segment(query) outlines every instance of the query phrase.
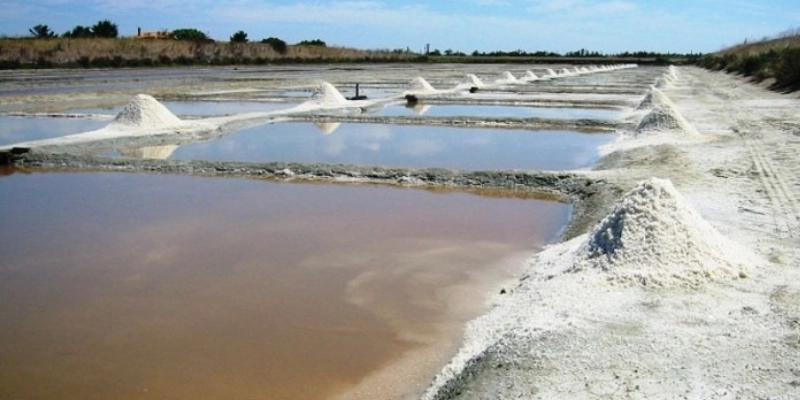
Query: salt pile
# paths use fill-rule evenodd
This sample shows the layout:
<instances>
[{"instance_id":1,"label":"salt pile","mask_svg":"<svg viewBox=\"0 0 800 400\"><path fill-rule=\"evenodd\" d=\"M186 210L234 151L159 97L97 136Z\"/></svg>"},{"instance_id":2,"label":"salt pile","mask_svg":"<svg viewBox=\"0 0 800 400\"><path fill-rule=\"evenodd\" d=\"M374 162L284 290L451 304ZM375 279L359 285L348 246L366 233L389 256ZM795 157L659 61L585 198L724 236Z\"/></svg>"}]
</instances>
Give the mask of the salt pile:
<instances>
[{"instance_id":1,"label":"salt pile","mask_svg":"<svg viewBox=\"0 0 800 400\"><path fill-rule=\"evenodd\" d=\"M638 124L634 131L640 133L658 131L675 131L686 134L697 134L697 132L691 124L678 112L676 108L670 101L666 103L652 105L652 111L646 115Z\"/></svg>"},{"instance_id":2,"label":"salt pile","mask_svg":"<svg viewBox=\"0 0 800 400\"><path fill-rule=\"evenodd\" d=\"M183 124L181 120L153 97L145 94L139 94L134 96L131 100L115 118L109 126L124 127L165 127Z\"/></svg>"},{"instance_id":3,"label":"salt pile","mask_svg":"<svg viewBox=\"0 0 800 400\"><path fill-rule=\"evenodd\" d=\"M485 86L485 85L476 75L472 74L467 74L469 75L466 75L462 82L464 85L472 87L476 87L480 88Z\"/></svg>"},{"instance_id":4,"label":"salt pile","mask_svg":"<svg viewBox=\"0 0 800 400\"><path fill-rule=\"evenodd\" d=\"M331 84L327 82L322 82L314 91L309 101L322 106L339 106L347 103L347 99Z\"/></svg>"},{"instance_id":5,"label":"salt pile","mask_svg":"<svg viewBox=\"0 0 800 400\"><path fill-rule=\"evenodd\" d=\"M559 71L560 75L565 76L569 76L573 74L566 68L564 68Z\"/></svg>"},{"instance_id":6,"label":"salt pile","mask_svg":"<svg viewBox=\"0 0 800 400\"><path fill-rule=\"evenodd\" d=\"M557 76L557 73L552 69L547 69L546 71L546 75L551 77L556 76Z\"/></svg>"},{"instance_id":7,"label":"salt pile","mask_svg":"<svg viewBox=\"0 0 800 400\"><path fill-rule=\"evenodd\" d=\"M674 103L668 98L664 92L653 86L651 86L650 90L642 101L637 108L637 110L649 109L656 105L665 104L674 107Z\"/></svg>"},{"instance_id":8,"label":"salt pile","mask_svg":"<svg viewBox=\"0 0 800 400\"><path fill-rule=\"evenodd\" d=\"M525 80L530 80L528 81L534 80L538 80L539 78L535 73L529 70L527 70L523 78Z\"/></svg>"},{"instance_id":9,"label":"salt pile","mask_svg":"<svg viewBox=\"0 0 800 400\"><path fill-rule=\"evenodd\" d=\"M641 184L622 198L612 213L596 226L577 252L577 260L568 271L573 273L590 269L598 269L604 272L611 282L626 285L680 286L693 287L709 281L744 277L747 264L759 263L757 258L723 236L698 214L681 194L677 191L669 180L652 178Z\"/></svg>"},{"instance_id":10,"label":"salt pile","mask_svg":"<svg viewBox=\"0 0 800 400\"><path fill-rule=\"evenodd\" d=\"M501 76L494 82L499 83L516 83L518 82L517 78L513 76L513 74L508 71L506 71L501 74Z\"/></svg>"},{"instance_id":11,"label":"salt pile","mask_svg":"<svg viewBox=\"0 0 800 400\"><path fill-rule=\"evenodd\" d=\"M422 77L416 77L406 85L406 92L434 92L437 90Z\"/></svg>"}]
</instances>

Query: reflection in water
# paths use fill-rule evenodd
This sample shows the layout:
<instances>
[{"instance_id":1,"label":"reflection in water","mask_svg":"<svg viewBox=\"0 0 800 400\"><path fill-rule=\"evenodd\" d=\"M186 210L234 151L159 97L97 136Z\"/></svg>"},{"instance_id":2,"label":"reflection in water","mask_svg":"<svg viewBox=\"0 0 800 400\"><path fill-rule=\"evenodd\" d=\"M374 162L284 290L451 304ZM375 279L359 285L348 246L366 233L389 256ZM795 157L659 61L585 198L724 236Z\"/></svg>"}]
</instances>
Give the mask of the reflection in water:
<instances>
[{"instance_id":1,"label":"reflection in water","mask_svg":"<svg viewBox=\"0 0 800 400\"><path fill-rule=\"evenodd\" d=\"M177 145L165 145L161 146L153 146L127 149L119 151L120 156L127 158L144 159L152 159L165 160L170 157L179 146Z\"/></svg>"},{"instance_id":2,"label":"reflection in water","mask_svg":"<svg viewBox=\"0 0 800 400\"><path fill-rule=\"evenodd\" d=\"M467 116L490 117L531 118L576 119L588 119L611 120L618 119L621 115L619 111L602 109L570 108L533 107L519 106L481 105L443 104L434 106L417 103L414 107L402 106L397 105L384 108L378 111L375 115L380 116L395 116L422 115L444 117ZM425 110L420 113L417 109Z\"/></svg>"},{"instance_id":3,"label":"reflection in water","mask_svg":"<svg viewBox=\"0 0 800 400\"><path fill-rule=\"evenodd\" d=\"M439 126L405 126L378 124L341 124L333 135L320 135L316 125L309 123L286 123L257 126L213 140L182 145L170 158L260 162L275 161L314 163L334 163L407 167L436 167L472 170L497 169L538 169L561 170L588 167L598 159L598 147L613 140L614 134L587 134L565 131L532 131L483 128L462 128Z\"/></svg>"},{"instance_id":4,"label":"reflection in water","mask_svg":"<svg viewBox=\"0 0 800 400\"><path fill-rule=\"evenodd\" d=\"M419 116L423 116L430 110L432 106L430 105L426 105L418 103L414 102L416 103L411 104L409 103L404 106L409 109L413 112L414 115Z\"/></svg>"},{"instance_id":5,"label":"reflection in water","mask_svg":"<svg viewBox=\"0 0 800 400\"><path fill-rule=\"evenodd\" d=\"M5 211L0 236L0 398L134 399L145 396L160 399L227 398L323 398L347 390L382 368L420 352L434 358L416 362L407 371L391 373L393 384L361 389L397 398L422 388L448 355L464 323L482 308L480 294L509 276L497 261L512 253L529 251L548 242L568 219L568 205L532 200L487 198L459 193L436 194L418 190L272 183L243 180L121 174L17 174L0 178L0 206Z\"/></svg>"},{"instance_id":6,"label":"reflection in water","mask_svg":"<svg viewBox=\"0 0 800 400\"><path fill-rule=\"evenodd\" d=\"M333 122L314 122L314 124L320 132L324 135L328 135L333 133L340 127L341 123Z\"/></svg>"}]
</instances>

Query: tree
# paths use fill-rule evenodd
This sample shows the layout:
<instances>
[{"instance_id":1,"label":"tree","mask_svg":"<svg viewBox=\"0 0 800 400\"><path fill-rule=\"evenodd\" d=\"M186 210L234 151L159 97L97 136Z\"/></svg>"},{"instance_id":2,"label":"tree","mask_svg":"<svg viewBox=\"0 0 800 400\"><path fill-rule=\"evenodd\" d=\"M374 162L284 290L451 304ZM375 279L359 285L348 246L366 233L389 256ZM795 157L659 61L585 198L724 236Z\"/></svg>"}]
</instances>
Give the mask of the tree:
<instances>
[{"instance_id":1,"label":"tree","mask_svg":"<svg viewBox=\"0 0 800 400\"><path fill-rule=\"evenodd\" d=\"M72 31L65 32L62 36L66 38L88 38L93 37L92 28L79 25L74 27Z\"/></svg>"},{"instance_id":2,"label":"tree","mask_svg":"<svg viewBox=\"0 0 800 400\"><path fill-rule=\"evenodd\" d=\"M233 43L246 43L248 42L247 33L241 30L240 30L236 32L230 37L230 42Z\"/></svg>"},{"instance_id":3,"label":"tree","mask_svg":"<svg viewBox=\"0 0 800 400\"><path fill-rule=\"evenodd\" d=\"M97 37L106 38L118 38L118 28L116 24L108 20L103 20L96 23L91 29L93 36Z\"/></svg>"},{"instance_id":4,"label":"tree","mask_svg":"<svg viewBox=\"0 0 800 400\"><path fill-rule=\"evenodd\" d=\"M286 42L278 38L271 37L262 40L261 43L270 45L273 50L282 55L287 54L288 47Z\"/></svg>"},{"instance_id":5,"label":"tree","mask_svg":"<svg viewBox=\"0 0 800 400\"><path fill-rule=\"evenodd\" d=\"M327 47L327 46L326 42L325 42L320 39L316 39L312 40L304 40L298 43L299 46L312 46Z\"/></svg>"},{"instance_id":6,"label":"tree","mask_svg":"<svg viewBox=\"0 0 800 400\"><path fill-rule=\"evenodd\" d=\"M169 38L177 40L196 41L200 42L203 41L212 41L205 33L193 28L183 28L181 29L177 29L170 32Z\"/></svg>"},{"instance_id":7,"label":"tree","mask_svg":"<svg viewBox=\"0 0 800 400\"><path fill-rule=\"evenodd\" d=\"M39 24L29 29L31 35L36 38L44 38L44 39L56 37L56 34L52 31L51 31L47 25Z\"/></svg>"}]
</instances>

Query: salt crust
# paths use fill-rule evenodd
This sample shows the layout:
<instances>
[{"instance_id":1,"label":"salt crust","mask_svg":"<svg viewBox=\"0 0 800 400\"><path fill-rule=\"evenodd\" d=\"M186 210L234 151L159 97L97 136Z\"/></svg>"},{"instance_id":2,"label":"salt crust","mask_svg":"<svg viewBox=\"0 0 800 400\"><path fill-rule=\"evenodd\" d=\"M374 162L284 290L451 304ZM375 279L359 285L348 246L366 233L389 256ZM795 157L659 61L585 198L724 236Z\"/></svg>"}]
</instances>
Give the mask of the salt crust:
<instances>
[{"instance_id":1,"label":"salt crust","mask_svg":"<svg viewBox=\"0 0 800 400\"><path fill-rule=\"evenodd\" d=\"M674 187L670 180L652 178L641 183L621 199L613 211L591 231L576 253L575 262L564 272L573 273L595 269L605 273L609 282L624 285L647 285L663 287L696 287L706 282L737 278L746 275L748 266L759 262L756 256L748 253L722 235L698 214L691 205Z\"/></svg>"}]
</instances>

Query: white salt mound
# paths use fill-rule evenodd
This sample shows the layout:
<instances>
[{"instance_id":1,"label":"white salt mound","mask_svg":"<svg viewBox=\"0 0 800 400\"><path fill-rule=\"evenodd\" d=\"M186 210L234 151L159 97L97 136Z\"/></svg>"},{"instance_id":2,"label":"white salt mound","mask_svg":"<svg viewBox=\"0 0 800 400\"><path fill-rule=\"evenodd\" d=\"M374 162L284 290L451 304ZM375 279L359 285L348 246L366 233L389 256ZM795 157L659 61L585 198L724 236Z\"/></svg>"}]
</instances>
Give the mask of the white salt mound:
<instances>
[{"instance_id":1,"label":"white salt mound","mask_svg":"<svg viewBox=\"0 0 800 400\"><path fill-rule=\"evenodd\" d=\"M410 82L408 84L406 88L408 92L433 92L437 90L422 77L416 77Z\"/></svg>"},{"instance_id":2,"label":"white salt mound","mask_svg":"<svg viewBox=\"0 0 800 400\"><path fill-rule=\"evenodd\" d=\"M660 131L675 131L686 134L698 134L694 128L677 110L671 103L653 104L651 112L645 115L634 130L637 133Z\"/></svg>"},{"instance_id":3,"label":"white salt mound","mask_svg":"<svg viewBox=\"0 0 800 400\"><path fill-rule=\"evenodd\" d=\"M463 84L468 85L475 87L482 87L486 86L484 84L476 75L472 74L467 74L463 80Z\"/></svg>"},{"instance_id":4,"label":"white salt mound","mask_svg":"<svg viewBox=\"0 0 800 400\"><path fill-rule=\"evenodd\" d=\"M327 82L323 82L314 90L310 101L323 106L335 106L347 103L347 99L331 84Z\"/></svg>"},{"instance_id":5,"label":"white salt mound","mask_svg":"<svg viewBox=\"0 0 800 400\"><path fill-rule=\"evenodd\" d=\"M497 79L496 82L501 83L499 82L506 83L511 83L518 82L517 78L511 73L508 71L506 71L501 74L500 78Z\"/></svg>"},{"instance_id":6,"label":"white salt mound","mask_svg":"<svg viewBox=\"0 0 800 400\"><path fill-rule=\"evenodd\" d=\"M653 86L651 86L650 90L642 101L637 108L637 110L647 109L651 108L656 105L663 104L668 105L674 108L675 106L673 102L668 98L664 92Z\"/></svg>"},{"instance_id":7,"label":"white salt mound","mask_svg":"<svg viewBox=\"0 0 800 400\"><path fill-rule=\"evenodd\" d=\"M115 118L111 125L114 126L137 127L162 127L178 125L183 122L163 105L151 96L143 94L134 95L131 100Z\"/></svg>"},{"instance_id":8,"label":"white salt mound","mask_svg":"<svg viewBox=\"0 0 800 400\"><path fill-rule=\"evenodd\" d=\"M529 80L538 80L539 78L535 73L529 70L525 72L524 79Z\"/></svg>"},{"instance_id":9,"label":"white salt mound","mask_svg":"<svg viewBox=\"0 0 800 400\"><path fill-rule=\"evenodd\" d=\"M547 72L547 76L557 76L557 73L552 69L547 69L546 72Z\"/></svg>"},{"instance_id":10,"label":"white salt mound","mask_svg":"<svg viewBox=\"0 0 800 400\"><path fill-rule=\"evenodd\" d=\"M749 265L759 263L758 258L723 236L698 214L684 197L677 191L669 180L651 178L624 196L619 202L613 212L595 227L577 252L577 260L568 272L577 272L592 268L603 270L611 282L627 285L682 286L693 287L709 281L738 278L743 275Z\"/></svg>"}]
</instances>

